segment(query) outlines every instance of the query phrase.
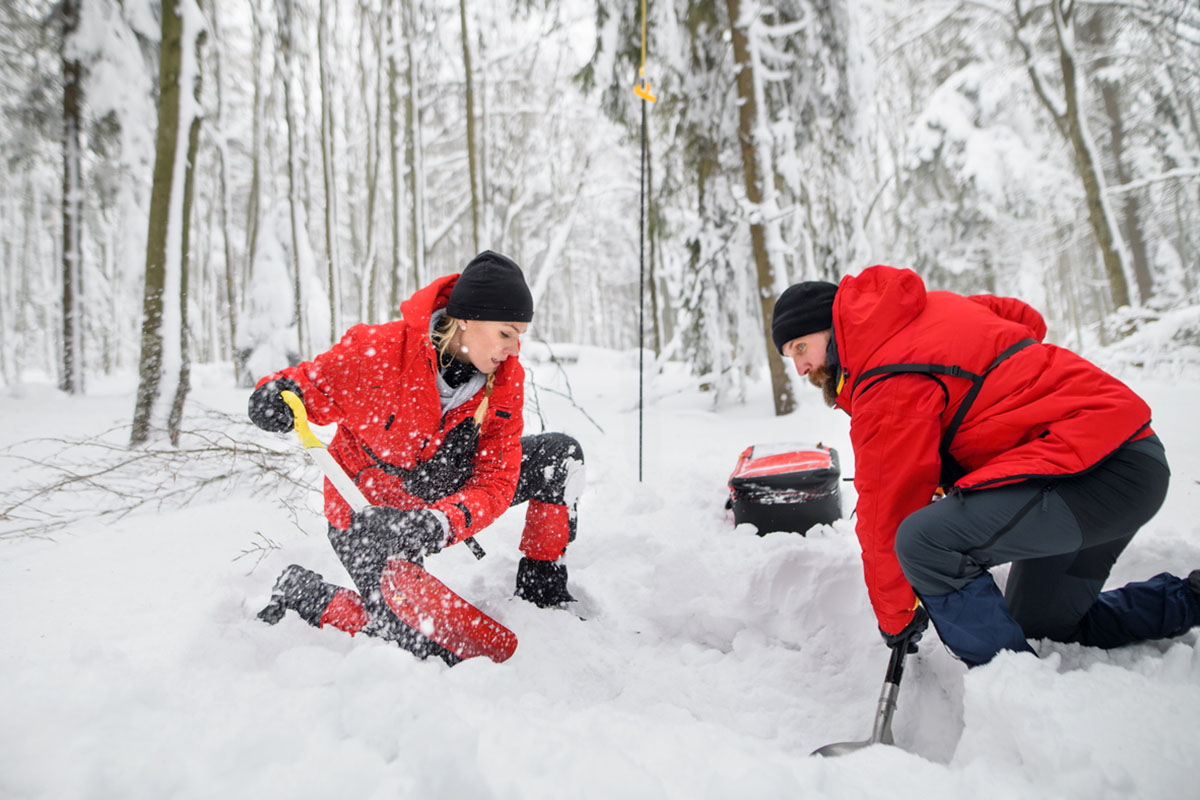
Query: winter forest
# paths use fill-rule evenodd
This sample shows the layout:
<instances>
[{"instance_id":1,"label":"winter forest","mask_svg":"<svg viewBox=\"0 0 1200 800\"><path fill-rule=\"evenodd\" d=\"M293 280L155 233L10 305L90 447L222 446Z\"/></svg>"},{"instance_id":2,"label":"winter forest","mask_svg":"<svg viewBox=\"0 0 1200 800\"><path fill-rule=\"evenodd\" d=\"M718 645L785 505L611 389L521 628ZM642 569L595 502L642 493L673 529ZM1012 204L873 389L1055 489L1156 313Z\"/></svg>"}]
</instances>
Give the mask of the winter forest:
<instances>
[{"instance_id":1,"label":"winter forest","mask_svg":"<svg viewBox=\"0 0 1200 800\"><path fill-rule=\"evenodd\" d=\"M1046 640L968 671L929 631L909 662L894 721L895 743L832 759L807 757L818 747L867 735L888 656L863 581L849 422L792 372L768 336L774 299L797 280L837 280L879 263L915 269L930 288L1020 297L1045 315L1049 340L1097 361L1145 396L1171 461L1171 487L1160 511L1114 564L1111 585L1200 568L1200 4L1190 0L47 0L0 0L0 476L0 581L12 603L0 626L0 798L730 798L1125 798L1193 795L1200 754L1200 632L1108 650ZM291 434L259 430L245 415L257 379L325 351L353 324L397 319L404 298L488 248L521 264L537 311L522 343L524 432L564 431L588 454L570 567L570 607L541 609L514 596L524 511L504 512L480 537L486 560L453 546L425 560L425 569L520 638L511 660L421 661L385 639L310 626L292 612L270 627L256 616L289 563L350 583L325 533L320 474ZM757 536L727 510L727 475L745 446L755 443L825 442L841 453L841 518L806 533Z\"/></svg>"},{"instance_id":2,"label":"winter forest","mask_svg":"<svg viewBox=\"0 0 1200 800\"><path fill-rule=\"evenodd\" d=\"M191 364L226 363L245 387L271 368L322 351L352 323L392 318L406 294L488 247L512 255L526 269L539 311L534 338L624 348L644 342L656 360L683 362L716 403L742 398L746 379L770 367L779 414L793 407L792 390L764 334L773 298L792 281L842 276L877 262L913 267L935 288L1020 296L1044 311L1054 341L1085 349L1119 340L1166 311L1197 303L1200 259L1200 7L1185 0L978 0L947 2L649 2L643 75L657 101L647 104L632 91L642 70L641 13L636 3L418 0L187 2L165 8L149 0L9 1L0 16L0 220L0 375L7 385L43 374L71 393L86 393L90 378L138 370L137 439L179 417Z\"/></svg>"}]
</instances>

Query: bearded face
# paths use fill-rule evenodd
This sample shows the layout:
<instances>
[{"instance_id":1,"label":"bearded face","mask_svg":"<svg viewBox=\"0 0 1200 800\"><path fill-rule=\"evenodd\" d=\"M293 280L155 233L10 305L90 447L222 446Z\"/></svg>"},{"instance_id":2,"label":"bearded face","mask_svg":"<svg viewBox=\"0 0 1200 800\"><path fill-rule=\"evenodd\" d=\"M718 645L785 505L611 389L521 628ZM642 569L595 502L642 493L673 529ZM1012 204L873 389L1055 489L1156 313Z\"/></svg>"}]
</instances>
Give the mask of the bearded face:
<instances>
[{"instance_id":1,"label":"bearded face","mask_svg":"<svg viewBox=\"0 0 1200 800\"><path fill-rule=\"evenodd\" d=\"M821 390L825 404L831 408L835 407L838 393L837 386L837 377L825 364L812 370L807 377L810 383Z\"/></svg>"}]
</instances>

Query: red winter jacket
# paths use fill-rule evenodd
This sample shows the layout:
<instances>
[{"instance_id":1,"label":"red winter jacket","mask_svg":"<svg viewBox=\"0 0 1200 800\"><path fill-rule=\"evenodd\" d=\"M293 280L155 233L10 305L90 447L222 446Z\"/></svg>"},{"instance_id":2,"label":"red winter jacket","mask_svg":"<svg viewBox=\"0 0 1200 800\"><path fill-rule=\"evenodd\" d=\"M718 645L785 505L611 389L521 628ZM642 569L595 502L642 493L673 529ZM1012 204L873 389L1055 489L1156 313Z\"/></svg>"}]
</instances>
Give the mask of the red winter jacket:
<instances>
[{"instance_id":1,"label":"red winter jacket","mask_svg":"<svg viewBox=\"0 0 1200 800\"><path fill-rule=\"evenodd\" d=\"M516 358L507 358L497 370L474 461L474 472L458 492L430 504L406 492L394 468L408 470L436 455L446 433L477 410L485 389L443 417L436 381L436 353L428 333L433 311L446 305L458 274L437 279L400 305L404 319L376 325L354 325L333 348L311 360L263 378L258 385L281 376L296 381L312 423L339 425L328 449L372 503L408 509L431 508L447 513L456 542L479 532L510 506L520 474L524 371ZM350 508L329 481L324 482L325 514L333 525L344 530L350 525Z\"/></svg>"},{"instance_id":2,"label":"red winter jacket","mask_svg":"<svg viewBox=\"0 0 1200 800\"><path fill-rule=\"evenodd\" d=\"M878 366L905 363L956 365L980 375L1002 351L1026 338L1037 340L1002 362L988 375L953 440L949 452L966 473L953 485L964 492L1038 476L1072 475L1085 472L1127 442L1149 434L1150 407L1123 383L1071 351L1041 342L1047 330L1040 313L1019 300L985 295L969 297L927 289L916 272L878 265L841 281L833 305L833 326L838 357L847 379L836 404L851 414L851 440L855 455L855 485L858 496L857 526L869 594L882 631L896 634L910 621L916 599L893 552L897 527L909 514L928 504L938 485L941 462L938 445L972 382L960 377L899 374L879 380L869 377L855 387L856 377Z\"/></svg>"}]
</instances>

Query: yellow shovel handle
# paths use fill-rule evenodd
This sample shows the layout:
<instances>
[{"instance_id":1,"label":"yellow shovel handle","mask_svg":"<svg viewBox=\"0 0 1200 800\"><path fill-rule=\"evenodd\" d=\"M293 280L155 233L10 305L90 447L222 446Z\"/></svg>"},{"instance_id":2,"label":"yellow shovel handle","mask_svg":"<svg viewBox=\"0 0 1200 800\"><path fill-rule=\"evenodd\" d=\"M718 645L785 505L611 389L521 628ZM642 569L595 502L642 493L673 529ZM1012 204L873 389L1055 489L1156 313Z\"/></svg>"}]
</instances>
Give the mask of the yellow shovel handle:
<instances>
[{"instance_id":1,"label":"yellow shovel handle","mask_svg":"<svg viewBox=\"0 0 1200 800\"><path fill-rule=\"evenodd\" d=\"M294 428L305 449L324 448L324 444L317 438L310 429L306 410L300 398L293 391L285 390L281 392L282 399L292 410L294 417Z\"/></svg>"}]
</instances>

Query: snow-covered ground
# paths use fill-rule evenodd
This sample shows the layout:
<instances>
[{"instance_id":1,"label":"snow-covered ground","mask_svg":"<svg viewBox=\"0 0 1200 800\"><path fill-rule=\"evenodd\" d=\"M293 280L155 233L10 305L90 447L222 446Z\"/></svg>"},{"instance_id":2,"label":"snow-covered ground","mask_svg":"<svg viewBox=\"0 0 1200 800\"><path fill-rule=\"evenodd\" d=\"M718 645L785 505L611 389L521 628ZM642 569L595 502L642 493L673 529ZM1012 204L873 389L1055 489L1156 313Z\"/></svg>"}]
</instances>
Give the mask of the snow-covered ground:
<instances>
[{"instance_id":1,"label":"snow-covered ground","mask_svg":"<svg viewBox=\"0 0 1200 800\"><path fill-rule=\"evenodd\" d=\"M1195 796L1200 750L1200 633L1110 652L1036 642L1041 658L1008 654L970 673L941 646L932 630L906 670L894 726L897 747L877 746L838 760L808 757L818 745L868 736L888 656L867 604L852 523L760 538L724 511L725 481L741 449L754 442L825 442L839 449L845 476L854 474L846 418L821 406L816 390L804 391L796 414L774 418L765 385L757 386L745 406L716 410L677 373L649 382L644 423L644 481L637 480L638 424L636 355L579 348L566 384L558 367L528 359L546 426L576 435L587 454L589 485L580 503L579 537L567 555L579 614L536 608L511 597L523 511L514 509L478 538L490 555L478 563L460 546L429 559L430 570L517 632L516 656L501 666L479 658L450 669L436 661L421 662L387 643L309 627L291 614L273 628L255 619L279 570L293 561L347 582L326 540L315 492L294 518L255 482L176 508L141 511L115 521L84 520L44 538L0 536L0 580L6 603L0 630L0 798L568 798L1001 797L1106 798ZM1166 505L1117 563L1111 584L1200 566L1200 378L1137 379L1135 385L1151 403L1175 473ZM1 443L27 455L47 446L20 444L38 436L82 437L129 422L133 377L72 398L37 383L0 390ZM206 368L194 376L192 415L206 407L242 415L246 397L223 369ZM253 429L247 421L229 435L284 448L290 442ZM12 461L8 450L0 473L36 481L38 471ZM260 562L242 555L265 538L281 545ZM296 447L295 464L317 485L317 474ZM526 430L540 430L540 416L530 408ZM844 510L854 507L853 489L845 483Z\"/></svg>"}]
</instances>

